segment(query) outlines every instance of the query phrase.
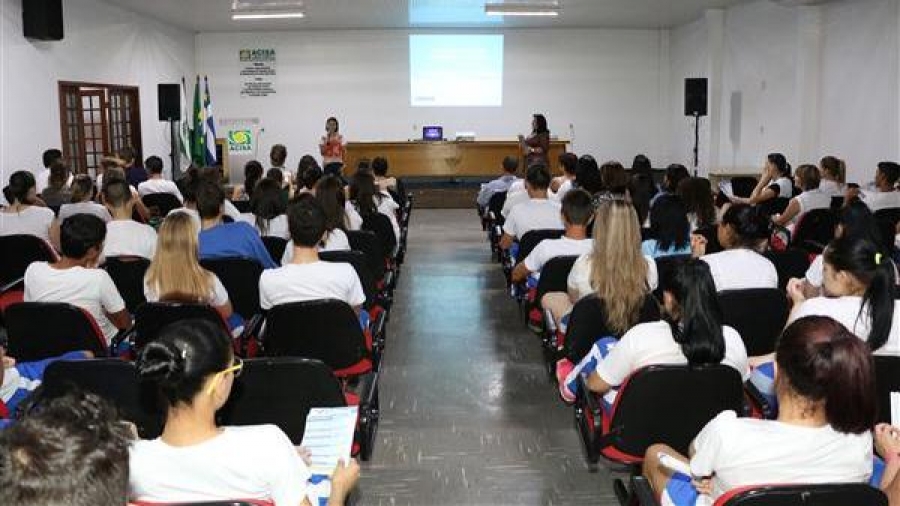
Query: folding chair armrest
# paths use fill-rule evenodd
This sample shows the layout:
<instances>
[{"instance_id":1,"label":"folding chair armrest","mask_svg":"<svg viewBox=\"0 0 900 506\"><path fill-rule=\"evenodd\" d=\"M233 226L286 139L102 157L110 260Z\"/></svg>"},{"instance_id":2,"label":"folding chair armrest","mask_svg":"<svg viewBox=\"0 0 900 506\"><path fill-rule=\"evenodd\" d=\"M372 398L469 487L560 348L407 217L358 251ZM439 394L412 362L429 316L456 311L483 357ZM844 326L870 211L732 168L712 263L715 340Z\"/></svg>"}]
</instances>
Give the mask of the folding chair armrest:
<instances>
[{"instance_id":1,"label":"folding chair armrest","mask_svg":"<svg viewBox=\"0 0 900 506\"><path fill-rule=\"evenodd\" d=\"M248 344L251 339L258 338L265 319L264 314L260 313L253 315L250 319L245 322L244 328L240 335L237 338L242 355L246 357L248 349Z\"/></svg>"},{"instance_id":2,"label":"folding chair armrest","mask_svg":"<svg viewBox=\"0 0 900 506\"><path fill-rule=\"evenodd\" d=\"M579 375L576 380L578 385L578 394L576 402L583 403L586 410L590 412L592 416L593 428L595 434L599 434L602 429L602 420L603 412L597 395L588 389L587 381L583 376Z\"/></svg>"},{"instance_id":3,"label":"folding chair armrest","mask_svg":"<svg viewBox=\"0 0 900 506\"><path fill-rule=\"evenodd\" d=\"M0 285L0 294L4 293L13 289L17 288L17 286L24 283L24 277L13 280L13 281L3 285Z\"/></svg>"},{"instance_id":4,"label":"folding chair armrest","mask_svg":"<svg viewBox=\"0 0 900 506\"><path fill-rule=\"evenodd\" d=\"M133 347L134 339L136 334L134 325L133 325L125 329L118 331L114 337L113 337L109 346L109 354L112 358L118 356L120 348L124 343L129 342Z\"/></svg>"},{"instance_id":5,"label":"folding chair armrest","mask_svg":"<svg viewBox=\"0 0 900 506\"><path fill-rule=\"evenodd\" d=\"M376 394L379 375L379 370L374 370L360 377L358 390L360 406L369 406L373 404Z\"/></svg>"},{"instance_id":6,"label":"folding chair armrest","mask_svg":"<svg viewBox=\"0 0 900 506\"><path fill-rule=\"evenodd\" d=\"M384 340L384 332L386 321L387 311L381 311L375 320L371 321L369 325L370 331L373 337L378 341L383 342Z\"/></svg>"},{"instance_id":7,"label":"folding chair armrest","mask_svg":"<svg viewBox=\"0 0 900 506\"><path fill-rule=\"evenodd\" d=\"M549 309L543 309L544 321L548 332L552 332L553 333L557 332L558 328L554 319L552 313ZM539 301L536 302L539 303Z\"/></svg>"},{"instance_id":8,"label":"folding chair armrest","mask_svg":"<svg viewBox=\"0 0 900 506\"><path fill-rule=\"evenodd\" d=\"M383 280L384 285L388 290L392 291L394 287L395 273L393 270L386 270Z\"/></svg>"},{"instance_id":9,"label":"folding chair armrest","mask_svg":"<svg viewBox=\"0 0 900 506\"><path fill-rule=\"evenodd\" d=\"M747 381L744 385L745 391L751 401L757 404L765 419L774 419L776 416L775 408L767 401L765 397L751 381Z\"/></svg>"},{"instance_id":10,"label":"folding chair armrest","mask_svg":"<svg viewBox=\"0 0 900 506\"><path fill-rule=\"evenodd\" d=\"M640 506L659 506L659 501L658 501L650 483L644 476L632 476L631 481L631 487L632 497L636 500L636 504Z\"/></svg>"}]
</instances>

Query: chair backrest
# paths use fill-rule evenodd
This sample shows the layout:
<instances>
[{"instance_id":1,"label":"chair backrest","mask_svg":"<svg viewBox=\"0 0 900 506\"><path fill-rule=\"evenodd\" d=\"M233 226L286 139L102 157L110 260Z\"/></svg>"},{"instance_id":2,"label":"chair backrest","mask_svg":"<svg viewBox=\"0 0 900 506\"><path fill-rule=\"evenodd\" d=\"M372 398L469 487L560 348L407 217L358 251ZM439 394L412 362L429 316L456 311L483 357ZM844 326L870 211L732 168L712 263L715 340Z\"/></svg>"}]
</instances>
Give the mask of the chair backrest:
<instances>
[{"instance_id":1,"label":"chair backrest","mask_svg":"<svg viewBox=\"0 0 900 506\"><path fill-rule=\"evenodd\" d=\"M268 356L288 356L308 358L321 360L335 371L353 366L369 356L364 336L355 313L349 305L342 301L330 299L290 303L276 306L268 311L263 339L264 352Z\"/></svg>"},{"instance_id":2,"label":"chair backrest","mask_svg":"<svg viewBox=\"0 0 900 506\"><path fill-rule=\"evenodd\" d=\"M362 229L371 231L375 233L381 254L383 258L389 258L392 254L397 244L398 239L395 235L390 219L386 216L379 212L374 212L363 217Z\"/></svg>"},{"instance_id":3,"label":"chair backrest","mask_svg":"<svg viewBox=\"0 0 900 506\"><path fill-rule=\"evenodd\" d=\"M231 202L237 210L241 213L247 213L251 212L250 204L250 200L231 200Z\"/></svg>"},{"instance_id":4,"label":"chair backrest","mask_svg":"<svg viewBox=\"0 0 900 506\"><path fill-rule=\"evenodd\" d=\"M53 397L64 394L72 386L94 393L108 401L116 407L121 418L133 422L137 427L140 437L146 439L156 438L161 434L165 419L165 412L157 402L156 391L152 384L141 382L136 368L133 363L118 359L93 359L89 360L57 361L46 368L43 380L43 387L46 395Z\"/></svg>"},{"instance_id":5,"label":"chair backrest","mask_svg":"<svg viewBox=\"0 0 900 506\"><path fill-rule=\"evenodd\" d=\"M690 443L703 427L722 411L729 410L740 412L743 402L743 387L740 374L734 369L726 365L717 364L693 368L685 365L664 365L650 366L634 372L619 389L607 433L612 435L614 449L629 455L642 458L648 447L655 443L664 443L683 454L687 454Z\"/></svg>"},{"instance_id":6,"label":"chair backrest","mask_svg":"<svg viewBox=\"0 0 900 506\"><path fill-rule=\"evenodd\" d=\"M897 225L900 220L900 208L888 208L877 210L874 214L877 221L884 245L889 247L892 251L897 231Z\"/></svg>"},{"instance_id":7,"label":"chair backrest","mask_svg":"<svg viewBox=\"0 0 900 506\"><path fill-rule=\"evenodd\" d=\"M257 261L245 258L223 258L219 259L201 259L201 265L206 269L216 274L228 293L230 301L235 311L244 318L248 319L261 311L259 297L259 280L264 269Z\"/></svg>"},{"instance_id":8,"label":"chair backrest","mask_svg":"<svg viewBox=\"0 0 900 506\"><path fill-rule=\"evenodd\" d=\"M891 407L890 396L891 392L900 392L900 357L878 356L874 356L878 402L878 423L888 423L897 422L891 420Z\"/></svg>"},{"instance_id":9,"label":"chair backrest","mask_svg":"<svg viewBox=\"0 0 900 506\"><path fill-rule=\"evenodd\" d=\"M747 487L731 491L719 497L713 506L869 506L888 506L888 501L883 492L876 488L864 483L848 484L786 485Z\"/></svg>"},{"instance_id":10,"label":"chair backrest","mask_svg":"<svg viewBox=\"0 0 900 506\"><path fill-rule=\"evenodd\" d=\"M769 216L783 213L787 207L791 199L787 197L777 197L758 204L758 207L761 213Z\"/></svg>"},{"instance_id":11,"label":"chair backrest","mask_svg":"<svg viewBox=\"0 0 900 506\"><path fill-rule=\"evenodd\" d=\"M275 262L280 264L286 248L288 240L284 238L276 236L262 236L261 239L264 245Z\"/></svg>"},{"instance_id":12,"label":"chair backrest","mask_svg":"<svg viewBox=\"0 0 900 506\"><path fill-rule=\"evenodd\" d=\"M771 261L775 267L778 275L778 289L784 291L788 282L791 278L803 279L810 265L809 253L797 248L789 248L784 251L776 251L774 250L766 251L763 255Z\"/></svg>"},{"instance_id":13,"label":"chair backrest","mask_svg":"<svg viewBox=\"0 0 900 506\"><path fill-rule=\"evenodd\" d=\"M532 230L524 234L519 240L519 246L517 256L517 261L523 261L534 249L540 242L546 239L558 239L564 234L564 230L556 229L539 229L537 230Z\"/></svg>"},{"instance_id":14,"label":"chair backrest","mask_svg":"<svg viewBox=\"0 0 900 506\"><path fill-rule=\"evenodd\" d=\"M744 197L750 197L758 182L757 178L750 176L739 176L731 178L732 191L735 196Z\"/></svg>"},{"instance_id":15,"label":"chair backrest","mask_svg":"<svg viewBox=\"0 0 900 506\"><path fill-rule=\"evenodd\" d=\"M58 356L71 351L89 351L99 358L109 355L105 337L92 316L81 308L65 303L35 302L23 302L10 305L4 313L8 336L7 352L21 362L35 361Z\"/></svg>"},{"instance_id":16,"label":"chair backrest","mask_svg":"<svg viewBox=\"0 0 900 506\"><path fill-rule=\"evenodd\" d=\"M49 244L36 236L24 235L17 235L0 236L0 286L5 285L23 277L28 266L34 261L54 261L56 256Z\"/></svg>"},{"instance_id":17,"label":"chair backrest","mask_svg":"<svg viewBox=\"0 0 900 506\"><path fill-rule=\"evenodd\" d=\"M567 292L567 279L574 263L578 257L576 256L560 256L553 258L546 262L541 271L540 276L536 290L536 296L535 300L539 303L541 299L546 293L555 292Z\"/></svg>"},{"instance_id":18,"label":"chair backrest","mask_svg":"<svg viewBox=\"0 0 900 506\"><path fill-rule=\"evenodd\" d=\"M221 425L241 425L274 424L283 430L295 445L299 445L303 438L307 415L312 407L340 407L346 405L340 384L327 366L318 360L292 357L245 359L241 374L235 380L229 400L216 414Z\"/></svg>"},{"instance_id":19,"label":"chair backrest","mask_svg":"<svg viewBox=\"0 0 900 506\"><path fill-rule=\"evenodd\" d=\"M718 239L718 225L714 224L701 227L692 232L694 234L702 236L707 240L705 254L710 254L722 251L723 249Z\"/></svg>"},{"instance_id":20,"label":"chair backrest","mask_svg":"<svg viewBox=\"0 0 900 506\"><path fill-rule=\"evenodd\" d=\"M807 212L800 216L791 238L791 245L797 247L803 247L810 250L808 243L814 243L823 247L829 243L834 237L834 233L838 220L837 215L830 209L815 209ZM812 249L818 253L822 249L817 246Z\"/></svg>"},{"instance_id":21,"label":"chair backrest","mask_svg":"<svg viewBox=\"0 0 900 506\"><path fill-rule=\"evenodd\" d=\"M844 205L845 197L843 196L832 196L831 198L830 207L833 211L838 212L842 209Z\"/></svg>"},{"instance_id":22,"label":"chair backrest","mask_svg":"<svg viewBox=\"0 0 900 506\"><path fill-rule=\"evenodd\" d=\"M353 267L359 278L366 296L366 307L374 300L376 288L375 287L375 279L371 272L365 256L361 251L327 251L319 253L320 260L328 262L347 263Z\"/></svg>"},{"instance_id":23,"label":"chair backrest","mask_svg":"<svg viewBox=\"0 0 900 506\"><path fill-rule=\"evenodd\" d=\"M364 254L372 274L376 279L382 279L386 268L384 255L382 256L375 233L367 230L360 230L358 231L347 231L346 234L352 250L360 252Z\"/></svg>"},{"instance_id":24,"label":"chair backrest","mask_svg":"<svg viewBox=\"0 0 900 506\"><path fill-rule=\"evenodd\" d=\"M182 207L182 205L176 196L170 193L152 193L143 196L141 200L151 213L152 216L161 217L166 217L171 210Z\"/></svg>"},{"instance_id":25,"label":"chair backrest","mask_svg":"<svg viewBox=\"0 0 900 506\"><path fill-rule=\"evenodd\" d=\"M504 220L501 213L506 201L507 195L507 191L494 193L489 200L487 209L494 214L495 218L501 225Z\"/></svg>"},{"instance_id":26,"label":"chair backrest","mask_svg":"<svg viewBox=\"0 0 900 506\"><path fill-rule=\"evenodd\" d=\"M203 304L168 302L149 302L139 306L135 314L134 331L135 347L140 350L148 343L155 340L164 327L175 322L190 319L201 319L220 325L231 334L227 324L223 319L220 313L210 306Z\"/></svg>"},{"instance_id":27,"label":"chair backrest","mask_svg":"<svg viewBox=\"0 0 900 506\"><path fill-rule=\"evenodd\" d=\"M773 352L777 340L786 324L789 313L788 302L784 292L778 289L761 288L761 289L732 290L720 292L719 297L724 319L723 323L732 327L740 334L745 345L748 356L759 356L768 354Z\"/></svg>"},{"instance_id":28,"label":"chair backrest","mask_svg":"<svg viewBox=\"0 0 900 506\"><path fill-rule=\"evenodd\" d=\"M123 299L129 312L133 314L139 305L146 302L144 291L144 276L151 262L143 257L106 257L104 268L110 276Z\"/></svg>"},{"instance_id":29,"label":"chair backrest","mask_svg":"<svg viewBox=\"0 0 900 506\"><path fill-rule=\"evenodd\" d=\"M661 281L669 278L674 272L677 267L691 258L691 255L671 255L657 258L655 260L660 287L654 292L659 300L662 301L662 296Z\"/></svg>"}]
</instances>

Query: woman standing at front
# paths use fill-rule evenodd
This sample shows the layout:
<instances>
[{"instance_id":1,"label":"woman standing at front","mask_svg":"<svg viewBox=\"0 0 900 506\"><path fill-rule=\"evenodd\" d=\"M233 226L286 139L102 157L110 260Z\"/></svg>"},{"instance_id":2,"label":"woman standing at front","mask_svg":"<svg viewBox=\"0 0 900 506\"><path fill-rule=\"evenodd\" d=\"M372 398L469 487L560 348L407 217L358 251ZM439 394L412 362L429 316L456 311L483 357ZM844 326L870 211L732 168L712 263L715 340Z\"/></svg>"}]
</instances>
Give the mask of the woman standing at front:
<instances>
[{"instance_id":1,"label":"woman standing at front","mask_svg":"<svg viewBox=\"0 0 900 506\"><path fill-rule=\"evenodd\" d=\"M550 167L549 159L550 141L550 132L547 126L547 120L543 114L534 114L532 122L532 132L527 138L519 134L519 140L521 149L525 158L525 169L536 163L540 163L547 167Z\"/></svg>"},{"instance_id":2,"label":"woman standing at front","mask_svg":"<svg viewBox=\"0 0 900 506\"><path fill-rule=\"evenodd\" d=\"M325 174L328 174L340 176L344 161L345 142L342 136L339 132L339 124L337 119L333 117L329 117L326 121L326 134L320 139L320 153L323 157L323 170Z\"/></svg>"}]
</instances>

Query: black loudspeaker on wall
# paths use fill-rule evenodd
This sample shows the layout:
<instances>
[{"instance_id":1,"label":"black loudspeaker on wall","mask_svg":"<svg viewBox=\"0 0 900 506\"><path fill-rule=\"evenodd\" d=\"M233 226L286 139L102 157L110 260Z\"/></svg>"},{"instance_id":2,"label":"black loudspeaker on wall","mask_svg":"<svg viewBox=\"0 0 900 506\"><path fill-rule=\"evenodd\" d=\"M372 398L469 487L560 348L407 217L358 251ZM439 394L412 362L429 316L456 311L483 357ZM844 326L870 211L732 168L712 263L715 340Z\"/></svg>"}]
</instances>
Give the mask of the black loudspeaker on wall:
<instances>
[{"instance_id":1,"label":"black loudspeaker on wall","mask_svg":"<svg viewBox=\"0 0 900 506\"><path fill-rule=\"evenodd\" d=\"M62 0L22 0L23 30L25 38L48 41L57 41L62 40L64 35L63 22Z\"/></svg>"},{"instance_id":2,"label":"black loudspeaker on wall","mask_svg":"<svg viewBox=\"0 0 900 506\"><path fill-rule=\"evenodd\" d=\"M708 89L708 82L707 78L687 78L685 81L685 116L707 116Z\"/></svg>"},{"instance_id":3,"label":"black loudspeaker on wall","mask_svg":"<svg viewBox=\"0 0 900 506\"><path fill-rule=\"evenodd\" d=\"M159 121L180 121L180 86L177 84L161 84L158 84L158 107Z\"/></svg>"}]
</instances>

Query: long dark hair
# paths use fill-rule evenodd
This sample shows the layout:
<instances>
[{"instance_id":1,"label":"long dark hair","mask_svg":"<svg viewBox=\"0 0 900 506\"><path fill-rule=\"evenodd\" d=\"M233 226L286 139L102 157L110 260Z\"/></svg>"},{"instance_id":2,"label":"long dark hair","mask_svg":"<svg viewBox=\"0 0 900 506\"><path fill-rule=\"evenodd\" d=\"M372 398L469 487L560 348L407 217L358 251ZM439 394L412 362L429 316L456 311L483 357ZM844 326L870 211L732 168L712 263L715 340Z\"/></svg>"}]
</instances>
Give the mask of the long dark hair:
<instances>
[{"instance_id":1,"label":"long dark hair","mask_svg":"<svg viewBox=\"0 0 900 506\"><path fill-rule=\"evenodd\" d=\"M720 363L725 355L725 344L722 326L723 318L718 296L709 266L704 261L697 259L689 259L681 263L662 280L662 289L673 297L678 304L679 314L677 321L669 316L669 322L675 341L679 343L691 366Z\"/></svg>"},{"instance_id":2,"label":"long dark hair","mask_svg":"<svg viewBox=\"0 0 900 506\"><path fill-rule=\"evenodd\" d=\"M244 169L245 182L244 183L244 192L248 197L252 197L256 184L262 179L264 170L262 164L256 160L250 160L245 164Z\"/></svg>"},{"instance_id":3,"label":"long dark hair","mask_svg":"<svg viewBox=\"0 0 900 506\"><path fill-rule=\"evenodd\" d=\"M754 250L759 246L761 242L769 237L771 228L771 223L767 217L759 210L758 206L752 206L745 204L733 204L722 217L722 222L720 226L731 225L737 237L740 247Z\"/></svg>"},{"instance_id":4,"label":"long dark hair","mask_svg":"<svg viewBox=\"0 0 900 506\"><path fill-rule=\"evenodd\" d=\"M846 205L841 211L838 224L842 227L841 237L843 237L854 240L868 240L876 244L882 244L883 240L878 223L874 215L866 204L858 200L856 200ZM893 241L889 244L883 244L884 248L893 249Z\"/></svg>"},{"instance_id":5,"label":"long dark hair","mask_svg":"<svg viewBox=\"0 0 900 506\"><path fill-rule=\"evenodd\" d=\"M31 188L36 187L36 180L32 173L28 171L17 171L12 174L9 179L9 184L3 188L3 193L5 198L9 204L13 204L17 202L20 204L29 204L28 198Z\"/></svg>"},{"instance_id":6,"label":"long dark hair","mask_svg":"<svg viewBox=\"0 0 900 506\"><path fill-rule=\"evenodd\" d=\"M837 271L844 271L850 274L866 287L857 319L862 318L865 308L868 308L870 323L870 333L867 341L872 351L878 350L888 341L892 328L896 294L896 282L895 265L885 250L877 243L867 240L842 237L831 242L824 254L824 260Z\"/></svg>"},{"instance_id":7,"label":"long dark hair","mask_svg":"<svg viewBox=\"0 0 900 506\"><path fill-rule=\"evenodd\" d=\"M346 227L345 220L346 216L345 205L345 196L341 180L337 176L331 175L327 175L319 179L315 187L315 197L321 205L325 214L326 229L330 232L336 229L340 229L344 230Z\"/></svg>"},{"instance_id":8,"label":"long dark hair","mask_svg":"<svg viewBox=\"0 0 900 506\"><path fill-rule=\"evenodd\" d=\"M655 201L650 214L650 230L652 237L656 240L660 251L667 251L673 248L680 250L687 248L690 243L690 226L684 204L678 196L664 195Z\"/></svg>"},{"instance_id":9,"label":"long dark hair","mask_svg":"<svg viewBox=\"0 0 900 506\"><path fill-rule=\"evenodd\" d=\"M549 134L549 131L546 118L543 114L534 114L533 118L535 121L535 127L532 133L535 134Z\"/></svg>"},{"instance_id":10,"label":"long dark hair","mask_svg":"<svg viewBox=\"0 0 900 506\"><path fill-rule=\"evenodd\" d=\"M787 387L800 396L813 402L824 402L824 411L829 424L838 432L860 434L872 429L876 421L876 391L873 358L865 344L841 324L826 316L807 316L797 320L787 327L780 338L775 351L778 374L775 389Z\"/></svg>"},{"instance_id":11,"label":"long dark hair","mask_svg":"<svg viewBox=\"0 0 900 506\"><path fill-rule=\"evenodd\" d=\"M598 163L591 155L582 155L578 160L576 166L576 172L575 183L578 187L588 191L588 193L593 194L602 190L602 185Z\"/></svg>"},{"instance_id":12,"label":"long dark hair","mask_svg":"<svg viewBox=\"0 0 900 506\"><path fill-rule=\"evenodd\" d=\"M220 326L204 320L190 319L171 324L164 328L158 337L145 346L137 361L138 372L142 380L155 384L160 400L165 408L170 408L182 403L189 405L201 390L207 377L229 367L233 356L229 337Z\"/></svg>"},{"instance_id":13,"label":"long dark hair","mask_svg":"<svg viewBox=\"0 0 900 506\"><path fill-rule=\"evenodd\" d=\"M350 185L350 190L349 194L351 201L353 201L360 215L365 216L378 212L378 207L381 196L377 189L374 177L371 172L358 172L354 177Z\"/></svg>"},{"instance_id":14,"label":"long dark hair","mask_svg":"<svg viewBox=\"0 0 900 506\"><path fill-rule=\"evenodd\" d=\"M767 160L775 166L783 177L790 177L791 173L791 165L787 162L786 158L783 154L779 153L771 153L767 155Z\"/></svg>"},{"instance_id":15,"label":"long dark hair","mask_svg":"<svg viewBox=\"0 0 900 506\"><path fill-rule=\"evenodd\" d=\"M696 177L692 177L681 181L678 186L677 193L684 203L687 212L695 214L698 228L714 224L716 220L716 211L710 183L708 179Z\"/></svg>"},{"instance_id":16,"label":"long dark hair","mask_svg":"<svg viewBox=\"0 0 900 506\"><path fill-rule=\"evenodd\" d=\"M268 178L264 178L257 183L256 188L250 200L249 206L252 213L255 217L255 223L262 237L269 234L269 222L277 216L285 214L287 206L280 182Z\"/></svg>"}]
</instances>

